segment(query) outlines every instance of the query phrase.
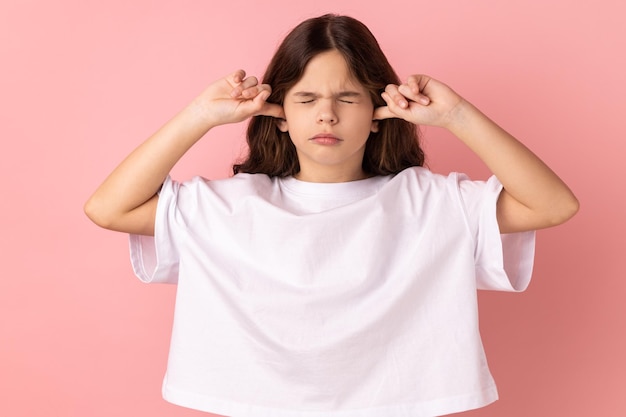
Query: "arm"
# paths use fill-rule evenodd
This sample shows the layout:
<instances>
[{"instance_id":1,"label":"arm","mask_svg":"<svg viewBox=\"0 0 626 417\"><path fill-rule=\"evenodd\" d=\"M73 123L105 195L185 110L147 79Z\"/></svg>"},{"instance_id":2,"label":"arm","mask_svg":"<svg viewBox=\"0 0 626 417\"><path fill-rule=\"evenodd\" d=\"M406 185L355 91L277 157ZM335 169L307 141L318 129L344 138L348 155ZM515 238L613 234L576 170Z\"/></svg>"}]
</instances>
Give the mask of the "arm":
<instances>
[{"instance_id":1,"label":"arm","mask_svg":"<svg viewBox=\"0 0 626 417\"><path fill-rule=\"evenodd\" d=\"M382 95L388 106L376 110L374 117L380 119L391 117L399 117L417 124L432 125L446 128L468 146L481 159L504 185L497 204L497 219L501 233L507 233L544 228L557 225L566 221L577 212L579 205L576 198L564 182L543 162L520 142L492 121L475 107L445 85L427 76L418 75L410 77L406 84L399 86L389 85Z\"/></svg>"},{"instance_id":2,"label":"arm","mask_svg":"<svg viewBox=\"0 0 626 417\"><path fill-rule=\"evenodd\" d=\"M90 219L100 226L109 229L128 233L153 235L157 202L159 189L169 172L181 157L212 128L223 124L240 122L251 116L260 114L282 118L282 107L265 102L271 92L269 85L260 85L254 77L245 78L245 71L240 70L212 84L191 103L123 160L97 189L85 205L85 212Z\"/></svg>"}]
</instances>

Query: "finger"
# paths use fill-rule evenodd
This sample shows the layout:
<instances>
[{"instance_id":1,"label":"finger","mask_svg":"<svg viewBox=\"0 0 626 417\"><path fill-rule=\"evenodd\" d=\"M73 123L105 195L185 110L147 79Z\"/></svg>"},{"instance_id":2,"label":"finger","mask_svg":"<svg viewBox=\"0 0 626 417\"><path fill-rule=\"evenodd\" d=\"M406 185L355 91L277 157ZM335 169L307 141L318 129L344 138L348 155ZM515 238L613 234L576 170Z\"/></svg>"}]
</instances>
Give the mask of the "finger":
<instances>
[{"instance_id":1,"label":"finger","mask_svg":"<svg viewBox=\"0 0 626 417\"><path fill-rule=\"evenodd\" d=\"M258 80L255 76L251 76L246 78L245 78L241 84L240 85L244 90L252 87L258 85Z\"/></svg>"},{"instance_id":2,"label":"finger","mask_svg":"<svg viewBox=\"0 0 626 417\"><path fill-rule=\"evenodd\" d=\"M242 72L237 75L243 74L236 86L235 86L231 92L231 97L236 98L241 96L245 98L251 98L259 94L255 87L258 83L258 79L256 77L252 76L245 78L245 72ZM246 91L250 89L252 91Z\"/></svg>"},{"instance_id":3,"label":"finger","mask_svg":"<svg viewBox=\"0 0 626 417\"><path fill-rule=\"evenodd\" d=\"M244 88L241 92L241 96L246 99L252 99L259 95L264 90L269 90L271 94L271 89L268 84L264 84L258 85L258 79L255 77L249 77L242 83L241 88Z\"/></svg>"},{"instance_id":4,"label":"finger","mask_svg":"<svg viewBox=\"0 0 626 417\"><path fill-rule=\"evenodd\" d=\"M263 84L258 86L254 86L245 90L249 96L248 98L252 99L257 105L261 105L268 99L271 94L271 88L268 84Z\"/></svg>"},{"instance_id":5,"label":"finger","mask_svg":"<svg viewBox=\"0 0 626 417\"><path fill-rule=\"evenodd\" d=\"M399 90L406 96L412 100L424 105L428 105L430 102L430 98L423 92L426 86L430 80L430 77L423 75L413 75L408 78L406 83L399 87Z\"/></svg>"},{"instance_id":6,"label":"finger","mask_svg":"<svg viewBox=\"0 0 626 417\"><path fill-rule=\"evenodd\" d=\"M267 103L266 101L271 94L271 87L267 84L262 84L256 87L259 91L257 95L253 98L254 103L258 106L260 110L256 112L256 115L260 115L269 116L277 118L285 118L284 110L282 106L272 103Z\"/></svg>"},{"instance_id":7,"label":"finger","mask_svg":"<svg viewBox=\"0 0 626 417\"><path fill-rule=\"evenodd\" d=\"M388 106L383 106L375 109L373 116L373 120L382 120L392 118L398 118L398 116L390 110Z\"/></svg>"},{"instance_id":8,"label":"finger","mask_svg":"<svg viewBox=\"0 0 626 417\"><path fill-rule=\"evenodd\" d=\"M285 115L283 107L277 104L271 103L266 102L257 114L258 115L268 116L280 119L285 119Z\"/></svg>"},{"instance_id":9,"label":"finger","mask_svg":"<svg viewBox=\"0 0 626 417\"><path fill-rule=\"evenodd\" d=\"M390 93L386 91L381 94L381 96L387 104L388 111L396 117L400 118L405 119L410 112L409 106L408 102L405 97L398 92L397 91L397 87L390 89L396 93ZM406 103L406 107L401 107L403 106L397 102ZM385 115L387 111L381 110L382 114ZM395 101L394 99L394 95L391 94L395 94ZM402 97L399 100L398 96Z\"/></svg>"},{"instance_id":10,"label":"finger","mask_svg":"<svg viewBox=\"0 0 626 417\"><path fill-rule=\"evenodd\" d=\"M234 84L239 84L244 80L246 73L243 69L238 69L240 70L237 70L231 74L231 78Z\"/></svg>"},{"instance_id":11,"label":"finger","mask_svg":"<svg viewBox=\"0 0 626 417\"><path fill-rule=\"evenodd\" d=\"M414 75L408 77L406 84L409 87L412 94L416 95L420 94L420 92L419 77Z\"/></svg>"},{"instance_id":12,"label":"finger","mask_svg":"<svg viewBox=\"0 0 626 417\"><path fill-rule=\"evenodd\" d=\"M241 91L240 96L246 99L252 99L259 95L261 93L261 89L260 88L256 86L252 86Z\"/></svg>"},{"instance_id":13,"label":"finger","mask_svg":"<svg viewBox=\"0 0 626 417\"><path fill-rule=\"evenodd\" d=\"M393 84L389 84L385 89L385 93L388 99L383 96L389 106L392 102L396 106L404 109L408 108L409 104L406 98L400 91L398 86Z\"/></svg>"},{"instance_id":14,"label":"finger","mask_svg":"<svg viewBox=\"0 0 626 417\"><path fill-rule=\"evenodd\" d=\"M418 103L423 105L427 105L431 102L429 98L423 94L419 92L419 88L415 85L403 84L398 87L399 92L404 96L410 100Z\"/></svg>"},{"instance_id":15,"label":"finger","mask_svg":"<svg viewBox=\"0 0 626 417\"><path fill-rule=\"evenodd\" d=\"M249 88L245 90L242 94L247 98L253 99L258 102L263 102L267 100L271 94L272 90L270 85L266 84L262 84L260 85L256 85Z\"/></svg>"}]
</instances>

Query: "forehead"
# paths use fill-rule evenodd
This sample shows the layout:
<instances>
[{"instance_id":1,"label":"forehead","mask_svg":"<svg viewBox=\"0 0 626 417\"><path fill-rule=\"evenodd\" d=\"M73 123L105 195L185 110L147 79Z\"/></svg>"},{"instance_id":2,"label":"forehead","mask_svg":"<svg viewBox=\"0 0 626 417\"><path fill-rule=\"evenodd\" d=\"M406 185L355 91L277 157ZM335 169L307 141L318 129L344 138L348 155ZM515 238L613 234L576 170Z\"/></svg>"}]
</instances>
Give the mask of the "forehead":
<instances>
[{"instance_id":1,"label":"forehead","mask_svg":"<svg viewBox=\"0 0 626 417\"><path fill-rule=\"evenodd\" d=\"M303 75L299 81L289 90L288 94L300 91L308 91L321 93L351 90L365 93L365 89L353 75L344 57L337 50L331 50L317 55L311 59L305 68Z\"/></svg>"}]
</instances>

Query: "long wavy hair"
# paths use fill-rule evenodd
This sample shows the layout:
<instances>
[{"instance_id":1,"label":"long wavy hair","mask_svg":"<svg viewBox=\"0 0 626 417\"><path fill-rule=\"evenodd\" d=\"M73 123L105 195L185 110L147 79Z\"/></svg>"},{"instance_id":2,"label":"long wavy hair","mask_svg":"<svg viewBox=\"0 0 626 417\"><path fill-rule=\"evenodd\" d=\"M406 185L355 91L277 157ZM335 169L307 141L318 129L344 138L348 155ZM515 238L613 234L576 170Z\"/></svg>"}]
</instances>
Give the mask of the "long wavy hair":
<instances>
[{"instance_id":1,"label":"long wavy hair","mask_svg":"<svg viewBox=\"0 0 626 417\"><path fill-rule=\"evenodd\" d=\"M340 52L346 61L352 74L369 92L375 108L386 105L380 94L389 83L400 84L399 78L389 63L372 33L363 23L351 17L329 14L305 20L293 29L284 39L269 64L262 82L272 86L272 92L267 101L282 106L287 91L300 80L309 61L318 54L334 49ZM415 125L401 119L387 119L378 121L378 132L371 132L366 144L362 167L365 172L371 175L392 175L412 166L422 166L424 162L424 153L419 144L419 132ZM300 171L296 150L287 132L280 131L274 118L267 116L255 116L250 120L247 131L248 155L241 163L233 165L233 173L262 173L272 177L276 176L283 177L294 175Z\"/></svg>"}]
</instances>

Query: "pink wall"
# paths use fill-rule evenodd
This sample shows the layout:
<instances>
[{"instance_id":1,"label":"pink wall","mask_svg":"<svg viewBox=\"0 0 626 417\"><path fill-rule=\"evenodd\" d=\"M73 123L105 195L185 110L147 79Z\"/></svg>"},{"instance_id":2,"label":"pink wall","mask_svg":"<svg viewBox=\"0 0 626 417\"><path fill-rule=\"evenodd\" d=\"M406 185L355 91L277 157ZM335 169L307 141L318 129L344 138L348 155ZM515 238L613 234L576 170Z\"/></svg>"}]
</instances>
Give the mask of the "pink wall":
<instances>
[{"instance_id":1,"label":"pink wall","mask_svg":"<svg viewBox=\"0 0 626 417\"><path fill-rule=\"evenodd\" d=\"M120 0L51 2L25 0L0 3L0 118L2 122L0 248L3 281L0 287L0 416L197 416L201 414L169 405L160 399L160 385L166 359L175 287L142 285L131 275L125 237L93 227L82 213L83 201L110 170L128 152L212 80L241 66L260 74L281 37L300 19L330 11L352 14L369 25L401 75L424 71L449 83L536 151L570 184L582 202L581 212L566 226L539 232L534 282L524 295L480 293L485 347L503 399L489 407L466 414L471 416L544 417L626 416L626 270L624 158L626 154L624 135L626 54L625 6L618 0L432 1L390 1L365 7L364 1L318 0L309 3L273 0L228 2ZM231 159L240 153L242 125L216 130L175 168L178 179L197 174L213 177L227 176ZM487 174L479 162L444 131L427 129L430 166L437 171L461 170L479 179Z\"/></svg>"}]
</instances>

